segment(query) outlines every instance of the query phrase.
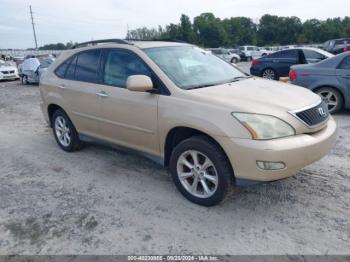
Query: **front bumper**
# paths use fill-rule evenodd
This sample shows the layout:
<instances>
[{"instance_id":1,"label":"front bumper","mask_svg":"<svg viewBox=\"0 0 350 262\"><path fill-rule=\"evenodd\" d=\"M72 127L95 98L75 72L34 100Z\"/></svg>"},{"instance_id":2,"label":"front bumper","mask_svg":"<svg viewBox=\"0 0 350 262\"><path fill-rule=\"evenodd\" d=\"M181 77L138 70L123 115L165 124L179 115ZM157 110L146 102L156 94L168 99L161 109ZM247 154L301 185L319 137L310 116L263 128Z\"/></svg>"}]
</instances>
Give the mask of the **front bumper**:
<instances>
[{"instance_id":1,"label":"front bumper","mask_svg":"<svg viewBox=\"0 0 350 262\"><path fill-rule=\"evenodd\" d=\"M260 140L243 139L224 137L216 137L217 141L221 144L229 159L233 168L236 179L252 180L257 181L272 181L282 179L296 174L302 168L320 159L327 154L332 147L337 137L337 128L334 119L330 118L325 128L313 134L303 134L285 138L270 140ZM256 161L261 161L284 162L286 167L280 170L262 170L257 166Z\"/></svg>"},{"instance_id":2,"label":"front bumper","mask_svg":"<svg viewBox=\"0 0 350 262\"><path fill-rule=\"evenodd\" d=\"M0 80L9 80L18 79L19 77L18 73L8 74L4 74L0 73Z\"/></svg>"}]
</instances>

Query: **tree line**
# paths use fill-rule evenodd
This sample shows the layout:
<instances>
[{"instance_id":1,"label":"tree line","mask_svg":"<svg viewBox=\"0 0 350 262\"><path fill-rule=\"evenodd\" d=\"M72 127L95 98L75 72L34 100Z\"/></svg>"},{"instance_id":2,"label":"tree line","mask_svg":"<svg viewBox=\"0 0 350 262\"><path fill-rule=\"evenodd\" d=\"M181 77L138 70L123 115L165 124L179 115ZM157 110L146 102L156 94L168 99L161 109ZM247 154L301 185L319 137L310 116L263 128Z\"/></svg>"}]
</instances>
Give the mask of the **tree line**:
<instances>
[{"instance_id":1,"label":"tree line","mask_svg":"<svg viewBox=\"0 0 350 262\"><path fill-rule=\"evenodd\" d=\"M186 15L182 14L178 24L170 23L164 27L160 26L157 28L149 28L143 27L127 31L126 39L152 40L173 39L179 40L199 45L205 47L223 47L221 46L233 47L241 45L251 45L266 46L296 44L307 44L322 43L330 39L350 37L350 17L338 18L330 18L326 20L310 19L303 22L297 17L284 17L267 14L261 17L259 23L255 23L252 19L245 17L234 17L223 19L216 17L211 13L203 13L192 20Z\"/></svg>"}]
</instances>

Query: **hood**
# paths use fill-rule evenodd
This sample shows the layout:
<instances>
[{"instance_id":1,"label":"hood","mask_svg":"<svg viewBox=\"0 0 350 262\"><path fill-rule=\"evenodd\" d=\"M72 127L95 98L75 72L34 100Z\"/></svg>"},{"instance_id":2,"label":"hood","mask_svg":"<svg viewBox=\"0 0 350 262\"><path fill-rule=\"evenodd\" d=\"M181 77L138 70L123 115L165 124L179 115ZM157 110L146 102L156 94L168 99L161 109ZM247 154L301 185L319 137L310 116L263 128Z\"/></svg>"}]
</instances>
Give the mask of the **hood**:
<instances>
[{"instance_id":1,"label":"hood","mask_svg":"<svg viewBox=\"0 0 350 262\"><path fill-rule=\"evenodd\" d=\"M287 112L287 111L299 109L313 104L320 100L319 96L315 94L307 89L293 85L271 80L265 80L261 78L251 78L227 84L191 90L187 91L208 103L215 101L218 105L224 105L229 107L234 111L257 113L276 115L276 110Z\"/></svg>"},{"instance_id":2,"label":"hood","mask_svg":"<svg viewBox=\"0 0 350 262\"><path fill-rule=\"evenodd\" d=\"M0 66L0 71L11 71L15 70L16 72L17 68L13 66L9 66L5 65L6 66Z\"/></svg>"}]
</instances>

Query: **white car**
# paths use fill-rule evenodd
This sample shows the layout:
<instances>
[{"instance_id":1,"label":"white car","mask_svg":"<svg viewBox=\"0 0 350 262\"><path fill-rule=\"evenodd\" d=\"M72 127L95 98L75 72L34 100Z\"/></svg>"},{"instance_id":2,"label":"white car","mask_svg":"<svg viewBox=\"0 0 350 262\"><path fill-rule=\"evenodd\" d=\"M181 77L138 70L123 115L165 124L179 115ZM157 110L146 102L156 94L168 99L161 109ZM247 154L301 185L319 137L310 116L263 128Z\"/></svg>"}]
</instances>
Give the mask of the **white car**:
<instances>
[{"instance_id":1,"label":"white car","mask_svg":"<svg viewBox=\"0 0 350 262\"><path fill-rule=\"evenodd\" d=\"M245 54L246 59L248 62L261 57L269 54L269 52L267 50L259 48L260 47L254 46L241 46L240 45L239 50Z\"/></svg>"},{"instance_id":2,"label":"white car","mask_svg":"<svg viewBox=\"0 0 350 262\"><path fill-rule=\"evenodd\" d=\"M3 60L0 60L0 80L14 80L19 79L19 75L16 66L14 66L8 63Z\"/></svg>"},{"instance_id":3,"label":"white car","mask_svg":"<svg viewBox=\"0 0 350 262\"><path fill-rule=\"evenodd\" d=\"M226 61L226 62L233 63L238 63L240 60L240 56L234 53L230 52L230 50L229 49L221 48L211 48L213 49L209 49L212 53L213 54Z\"/></svg>"}]
</instances>

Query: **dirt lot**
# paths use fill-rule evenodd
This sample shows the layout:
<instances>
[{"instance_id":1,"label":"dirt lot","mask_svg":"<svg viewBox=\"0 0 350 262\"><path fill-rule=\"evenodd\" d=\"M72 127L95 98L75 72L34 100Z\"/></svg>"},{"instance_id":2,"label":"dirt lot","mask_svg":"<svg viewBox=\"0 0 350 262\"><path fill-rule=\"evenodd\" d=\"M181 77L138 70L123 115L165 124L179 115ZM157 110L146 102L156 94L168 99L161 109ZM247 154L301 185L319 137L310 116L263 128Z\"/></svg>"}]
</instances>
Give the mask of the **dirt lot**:
<instances>
[{"instance_id":1,"label":"dirt lot","mask_svg":"<svg viewBox=\"0 0 350 262\"><path fill-rule=\"evenodd\" d=\"M184 199L176 190L167 172L146 158L93 143L88 143L83 150L75 153L67 153L60 150L44 120L39 108L40 97L37 85L24 87L17 82L0 82L0 254L151 254L155 253L170 254L178 253L211 254L350 254L350 112L344 112L336 116L339 127L339 137L333 150L328 156L299 172L297 176L273 183L234 189L226 201L217 207L206 208L195 205Z\"/></svg>"}]
</instances>

